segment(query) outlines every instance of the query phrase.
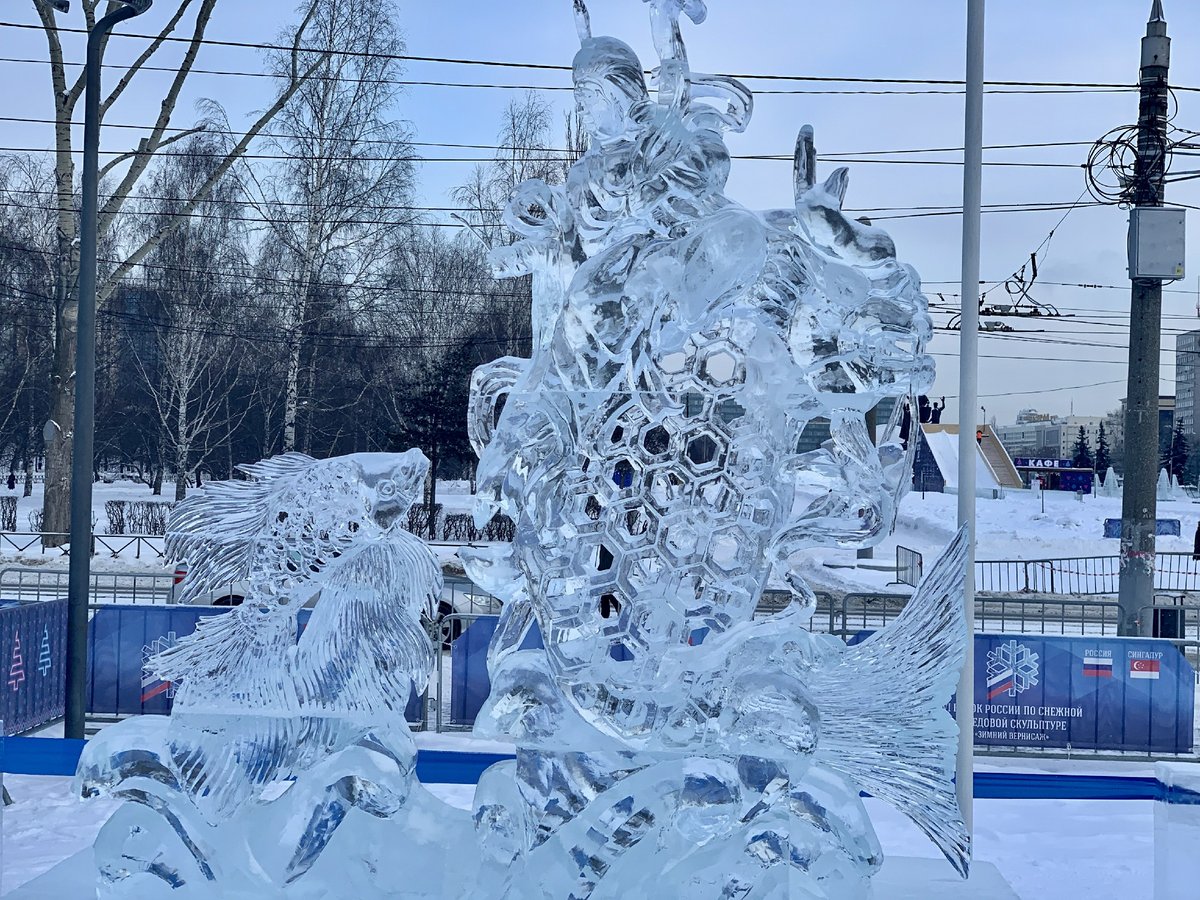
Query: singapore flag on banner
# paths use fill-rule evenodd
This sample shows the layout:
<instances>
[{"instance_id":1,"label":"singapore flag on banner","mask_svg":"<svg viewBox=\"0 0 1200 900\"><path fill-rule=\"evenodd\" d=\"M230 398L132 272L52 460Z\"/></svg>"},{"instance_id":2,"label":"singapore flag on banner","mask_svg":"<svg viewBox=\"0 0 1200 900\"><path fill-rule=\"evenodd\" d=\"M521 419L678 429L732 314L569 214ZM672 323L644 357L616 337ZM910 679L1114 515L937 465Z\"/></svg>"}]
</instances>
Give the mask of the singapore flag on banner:
<instances>
[{"instance_id":1,"label":"singapore flag on banner","mask_svg":"<svg viewBox=\"0 0 1200 900\"><path fill-rule=\"evenodd\" d=\"M1159 679L1160 675L1160 660L1156 659L1140 658L1133 658L1129 660L1129 677L1135 679Z\"/></svg>"}]
</instances>

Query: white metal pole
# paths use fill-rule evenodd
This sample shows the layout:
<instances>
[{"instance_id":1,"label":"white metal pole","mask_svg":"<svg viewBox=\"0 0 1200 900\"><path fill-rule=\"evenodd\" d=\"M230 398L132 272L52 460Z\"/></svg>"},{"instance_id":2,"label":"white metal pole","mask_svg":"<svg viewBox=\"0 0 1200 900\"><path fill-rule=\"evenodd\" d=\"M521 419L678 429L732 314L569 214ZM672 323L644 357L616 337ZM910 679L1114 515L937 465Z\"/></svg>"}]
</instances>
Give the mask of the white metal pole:
<instances>
[{"instance_id":1,"label":"white metal pole","mask_svg":"<svg viewBox=\"0 0 1200 900\"><path fill-rule=\"evenodd\" d=\"M965 139L963 203L961 315L960 342L958 524L967 526L970 538L964 596L968 638L966 655L957 693L957 720L960 731L956 776L959 804L969 833L973 833L974 614L974 579L976 480L978 388L979 294L983 125L983 97L985 18L985 0L967 0Z\"/></svg>"}]
</instances>

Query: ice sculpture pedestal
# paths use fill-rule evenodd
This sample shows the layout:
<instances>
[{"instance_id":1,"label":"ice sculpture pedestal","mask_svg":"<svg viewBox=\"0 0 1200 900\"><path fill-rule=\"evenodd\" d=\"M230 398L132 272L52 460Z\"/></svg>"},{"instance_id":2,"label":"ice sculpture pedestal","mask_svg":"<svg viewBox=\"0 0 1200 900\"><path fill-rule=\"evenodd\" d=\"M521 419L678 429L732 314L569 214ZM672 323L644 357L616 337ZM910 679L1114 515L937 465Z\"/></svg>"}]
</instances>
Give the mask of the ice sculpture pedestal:
<instances>
[{"instance_id":1,"label":"ice sculpture pedestal","mask_svg":"<svg viewBox=\"0 0 1200 900\"><path fill-rule=\"evenodd\" d=\"M1200 856L1195 852L1200 843L1200 765L1183 763L1156 763L1154 776L1166 789L1166 795L1154 803L1154 897L1158 900L1166 900L1193 895L1200 880Z\"/></svg>"},{"instance_id":2,"label":"ice sculpture pedestal","mask_svg":"<svg viewBox=\"0 0 1200 900\"><path fill-rule=\"evenodd\" d=\"M959 900L967 896L975 900L1019 900L1019 896L992 864L978 861L972 863L970 879L965 883L939 859L915 858L888 856L881 871L873 878L873 896L879 900Z\"/></svg>"},{"instance_id":3,"label":"ice sculpture pedestal","mask_svg":"<svg viewBox=\"0 0 1200 900\"><path fill-rule=\"evenodd\" d=\"M889 857L882 870L873 881L874 896L882 900L957 900L969 895L974 900L1019 900L1018 896L991 863L975 862L970 879L965 885L941 860ZM44 875L5 895L5 900L45 900L52 897L91 897L95 883L93 851L89 848L66 860Z\"/></svg>"}]
</instances>

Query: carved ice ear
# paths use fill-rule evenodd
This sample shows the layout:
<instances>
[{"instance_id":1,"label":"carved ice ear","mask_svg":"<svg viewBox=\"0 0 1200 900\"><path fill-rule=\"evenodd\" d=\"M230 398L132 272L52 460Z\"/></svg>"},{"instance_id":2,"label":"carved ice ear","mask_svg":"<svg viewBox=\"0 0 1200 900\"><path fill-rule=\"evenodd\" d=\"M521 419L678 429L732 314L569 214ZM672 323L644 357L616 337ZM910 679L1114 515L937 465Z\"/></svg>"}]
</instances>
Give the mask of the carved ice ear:
<instances>
[{"instance_id":1,"label":"carved ice ear","mask_svg":"<svg viewBox=\"0 0 1200 900\"><path fill-rule=\"evenodd\" d=\"M837 169L824 183L823 190L836 200L838 209L842 207L848 187L849 179L849 170L845 167Z\"/></svg>"},{"instance_id":2,"label":"carved ice ear","mask_svg":"<svg viewBox=\"0 0 1200 900\"><path fill-rule=\"evenodd\" d=\"M801 128L797 138L794 157L794 188L796 204L798 208L804 195L814 186L816 177L816 155L814 137L814 128L810 125L806 125Z\"/></svg>"},{"instance_id":3,"label":"carved ice ear","mask_svg":"<svg viewBox=\"0 0 1200 900\"><path fill-rule=\"evenodd\" d=\"M318 462L305 454L290 453L238 468L251 477L248 481L211 482L176 506L172 512L165 540L165 555L168 560L187 563L187 577L181 584L180 603L189 603L197 596L247 579L253 540L266 526L270 517L281 513L271 501L271 495L283 481L292 480Z\"/></svg>"},{"instance_id":4,"label":"carved ice ear","mask_svg":"<svg viewBox=\"0 0 1200 900\"><path fill-rule=\"evenodd\" d=\"M577 29L581 43L592 38L590 15L589 11L584 0L574 0L574 12Z\"/></svg>"}]
</instances>

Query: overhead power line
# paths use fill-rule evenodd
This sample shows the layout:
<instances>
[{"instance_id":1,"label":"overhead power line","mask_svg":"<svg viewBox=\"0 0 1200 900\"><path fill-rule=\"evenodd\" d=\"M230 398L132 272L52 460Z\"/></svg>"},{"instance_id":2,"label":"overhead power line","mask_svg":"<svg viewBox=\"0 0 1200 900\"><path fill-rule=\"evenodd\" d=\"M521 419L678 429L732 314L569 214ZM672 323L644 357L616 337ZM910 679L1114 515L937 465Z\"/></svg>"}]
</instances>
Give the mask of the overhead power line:
<instances>
[{"instance_id":1,"label":"overhead power line","mask_svg":"<svg viewBox=\"0 0 1200 900\"><path fill-rule=\"evenodd\" d=\"M357 144L373 145L377 144L392 145L401 143L416 147L427 147L443 149L469 149L502 152L514 151L536 153L566 154L575 152L563 147L520 146L488 143L455 143L407 140L403 141L365 138L355 140ZM875 149L870 150L829 152L821 154L821 159L832 160L843 157L947 153L962 153L963 147L932 147L927 148ZM985 150L1012 150L1069 147L1090 147L1094 143L1090 140L999 144L984 146ZM47 118L0 116L0 122L57 125L57 120ZM135 130L149 132L155 130L154 125L102 122L101 129ZM308 140L308 136L277 132L263 131L258 134L263 138ZM242 132L205 126L202 134L241 137ZM194 131L192 128L169 127L166 132ZM83 127L82 122L71 122L72 127ZM771 154L751 154L758 157Z\"/></svg>"},{"instance_id":2,"label":"overhead power line","mask_svg":"<svg viewBox=\"0 0 1200 900\"><path fill-rule=\"evenodd\" d=\"M337 50L339 56L421 63L560 72L571 72L570 65L407 54L387 54L362 51ZM846 76L799 75L771 73L716 73L723 76L744 80L788 81L810 83L885 84L965 86L963 79L946 79ZM252 41L235 41L206 38L196 41L191 38L132 32L118 32L113 36L123 39L215 46L230 48L277 51L291 53L293 48L286 45ZM984 82L986 87L1055 88L1076 88L1133 91L1138 90L1137 84L1113 82L1077 82L996 80ZM0 27L39 31L43 31L43 25L0 21ZM87 29L58 26L57 32L86 35ZM302 46L298 49L305 53L323 53L326 48ZM1200 90L1196 88L1175 87L1179 90Z\"/></svg>"},{"instance_id":3,"label":"overhead power line","mask_svg":"<svg viewBox=\"0 0 1200 900\"><path fill-rule=\"evenodd\" d=\"M397 156L325 156L321 159L331 161L441 163L491 163L496 161L494 157L429 157L413 154ZM891 159L871 157L856 158L836 157L838 163L890 165L962 167L962 162L953 160L933 160ZM99 150L101 155L121 157L152 156L158 158L193 158L195 154L177 151L159 150ZM1082 169L1082 164L1041 162L1001 161L985 161L983 165L994 167ZM733 160L784 162L790 165L794 160L793 155L775 154L730 154ZM240 159L279 161L295 159L291 154L242 153ZM0 147L0 152L38 154L54 154L58 152L55 148L23 147ZM538 162L559 163L564 161L560 156L523 157L522 162ZM71 149L71 154L82 155L82 149ZM831 161L829 157L818 156L818 160Z\"/></svg>"},{"instance_id":4,"label":"overhead power line","mask_svg":"<svg viewBox=\"0 0 1200 900\"><path fill-rule=\"evenodd\" d=\"M355 78L343 76L313 74L308 77L314 81L397 86L561 92L574 91L573 86L566 84L542 84L438 81L401 78ZM754 91L755 95L849 96L928 95L960 96L965 92L960 89L926 88L918 89L843 89L799 88L791 89L759 88ZM1136 88L1066 87L992 88L984 92L991 95L1048 95L1114 93L1123 93ZM264 79L277 78L271 72L197 68L193 67L188 74L195 75ZM46 65L46 60L26 58L0 57L0 63ZM142 65L141 71L174 74L178 69L167 66ZM101 68L125 71L128 67L120 64L104 63ZM62 65L81 68L85 64L75 61L64 61Z\"/></svg>"}]
</instances>

